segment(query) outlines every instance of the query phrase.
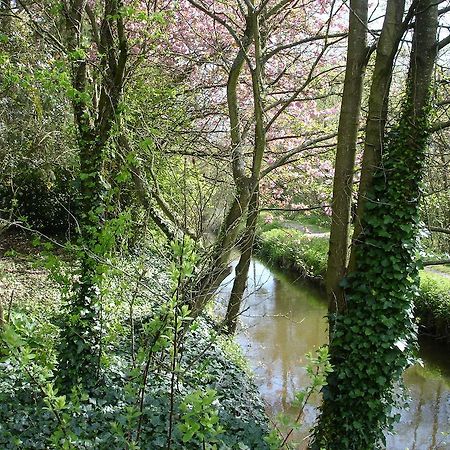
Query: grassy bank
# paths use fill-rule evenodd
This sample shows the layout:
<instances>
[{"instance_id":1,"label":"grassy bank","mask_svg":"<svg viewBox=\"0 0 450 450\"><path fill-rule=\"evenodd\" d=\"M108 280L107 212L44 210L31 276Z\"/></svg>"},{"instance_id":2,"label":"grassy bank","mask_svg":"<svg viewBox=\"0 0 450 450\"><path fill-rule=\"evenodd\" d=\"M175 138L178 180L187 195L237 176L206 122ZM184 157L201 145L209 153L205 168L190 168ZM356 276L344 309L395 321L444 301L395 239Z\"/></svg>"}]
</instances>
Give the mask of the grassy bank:
<instances>
[{"instance_id":1,"label":"grassy bank","mask_svg":"<svg viewBox=\"0 0 450 450\"><path fill-rule=\"evenodd\" d=\"M323 285L326 270L328 247L328 237L322 235L306 234L301 230L277 227L273 224L262 228L257 240L257 252L262 259L281 268L295 272L304 277ZM420 279L420 294L415 303L416 316L422 328L440 337L444 337L450 341L450 280L437 274L421 270Z\"/></svg>"}]
</instances>

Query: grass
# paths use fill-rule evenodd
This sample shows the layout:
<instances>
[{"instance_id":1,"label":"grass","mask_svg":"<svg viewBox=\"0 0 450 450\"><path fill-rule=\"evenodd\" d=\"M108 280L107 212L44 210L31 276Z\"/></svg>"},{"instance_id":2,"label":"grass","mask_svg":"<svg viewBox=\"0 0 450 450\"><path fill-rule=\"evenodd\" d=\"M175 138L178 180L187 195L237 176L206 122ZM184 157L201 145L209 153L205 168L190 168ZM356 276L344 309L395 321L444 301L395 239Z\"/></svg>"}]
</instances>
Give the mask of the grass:
<instances>
[{"instance_id":1,"label":"grass","mask_svg":"<svg viewBox=\"0 0 450 450\"><path fill-rule=\"evenodd\" d=\"M263 260L287 270L291 270L306 278L314 280L322 285L326 273L328 249L328 237L309 235L299 230L282 227L282 223L278 222L278 227L271 224L261 226L257 241L257 253ZM450 339L450 279L439 274L421 270L420 277L420 286L419 295L415 301L415 313L422 327L432 332L438 336Z\"/></svg>"},{"instance_id":2,"label":"grass","mask_svg":"<svg viewBox=\"0 0 450 450\"><path fill-rule=\"evenodd\" d=\"M315 216L311 216L287 214L285 217L279 215L275 216L268 213L262 213L260 217L260 227L265 231L271 229L280 228L305 229L305 231L312 233L325 233L329 232L330 225L328 219L328 217L322 218Z\"/></svg>"}]
</instances>

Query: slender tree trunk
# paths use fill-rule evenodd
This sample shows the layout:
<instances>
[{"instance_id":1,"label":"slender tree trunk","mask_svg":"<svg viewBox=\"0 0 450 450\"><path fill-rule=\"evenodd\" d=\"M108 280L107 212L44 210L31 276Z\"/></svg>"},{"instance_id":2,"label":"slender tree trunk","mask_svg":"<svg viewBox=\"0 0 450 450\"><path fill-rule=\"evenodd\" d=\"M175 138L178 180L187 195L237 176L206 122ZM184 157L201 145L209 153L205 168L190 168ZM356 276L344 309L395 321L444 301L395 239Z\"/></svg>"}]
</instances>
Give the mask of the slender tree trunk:
<instances>
[{"instance_id":1,"label":"slender tree trunk","mask_svg":"<svg viewBox=\"0 0 450 450\"><path fill-rule=\"evenodd\" d=\"M356 217L354 225L353 242L357 241L362 231L360 218L363 217L366 193L372 182L373 173L379 166L383 149L385 128L388 111L388 101L395 56L398 50L399 44L412 15L412 9L403 23L403 17L405 6L405 0L388 0L381 34L377 47L374 71L372 77L368 109L368 115L365 133L365 140L359 187ZM349 271L353 270L355 263L354 245L352 247L349 264Z\"/></svg>"},{"instance_id":2,"label":"slender tree trunk","mask_svg":"<svg viewBox=\"0 0 450 450\"><path fill-rule=\"evenodd\" d=\"M215 292L222 281L230 272L229 264L232 251L237 239L241 222L247 210L251 195L251 187L247 176L240 121L237 88L238 83L246 57L246 53L253 41L253 22L247 18L247 24L241 41L242 45L230 69L227 84L227 95L228 113L230 121L231 152L233 177L235 185L235 190L233 202L226 215L215 243L207 273L203 275L193 288L189 301L191 308L191 316L196 317L201 312L208 301Z\"/></svg>"},{"instance_id":3,"label":"slender tree trunk","mask_svg":"<svg viewBox=\"0 0 450 450\"><path fill-rule=\"evenodd\" d=\"M253 251L257 220L258 216L259 196L258 192L255 190L250 201L248 210L246 226L242 240L241 253L238 264L235 269L235 277L227 308L225 322L228 334L234 334L236 330L238 317L240 313L241 306L247 284L249 269Z\"/></svg>"},{"instance_id":4,"label":"slender tree trunk","mask_svg":"<svg viewBox=\"0 0 450 450\"><path fill-rule=\"evenodd\" d=\"M4 318L3 303L1 298L0 301L0 331L1 331L4 325Z\"/></svg>"},{"instance_id":5,"label":"slender tree trunk","mask_svg":"<svg viewBox=\"0 0 450 450\"><path fill-rule=\"evenodd\" d=\"M255 68L251 69L252 77L252 83L255 117L255 142L253 154L252 173L249 184L252 194L247 214L246 228L244 234L242 252L235 271L235 278L227 309L225 321L228 333L233 334L236 329L237 321L246 287L250 263L253 251L253 247L259 210L259 181L263 156L266 146L266 132L264 116L264 88L263 84L264 68L262 57L264 41L261 31L261 19L258 14L252 14L250 19L253 21L254 44L255 48Z\"/></svg>"},{"instance_id":6,"label":"slender tree trunk","mask_svg":"<svg viewBox=\"0 0 450 450\"><path fill-rule=\"evenodd\" d=\"M351 206L357 138L359 125L364 75L367 62L367 32L368 0L351 0L350 5L350 10L348 44L346 69L342 102L339 122L332 205L332 220L326 283L327 294L330 314L345 310L345 301L340 283L345 274L347 265L349 245L349 228L351 213Z\"/></svg>"}]
</instances>

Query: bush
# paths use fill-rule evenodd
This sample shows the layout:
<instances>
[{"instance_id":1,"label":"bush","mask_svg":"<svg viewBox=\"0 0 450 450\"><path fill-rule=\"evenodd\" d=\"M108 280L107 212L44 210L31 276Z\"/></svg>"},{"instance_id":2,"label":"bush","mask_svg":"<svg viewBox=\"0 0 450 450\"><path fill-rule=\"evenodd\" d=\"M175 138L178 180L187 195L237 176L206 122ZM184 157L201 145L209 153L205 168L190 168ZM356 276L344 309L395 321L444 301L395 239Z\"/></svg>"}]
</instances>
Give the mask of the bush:
<instances>
[{"instance_id":1,"label":"bush","mask_svg":"<svg viewBox=\"0 0 450 450\"><path fill-rule=\"evenodd\" d=\"M258 254L268 261L286 269L295 271L305 277L315 279L323 279L326 271L328 248L328 238L309 235L297 230L275 228L268 231L261 233L258 238Z\"/></svg>"},{"instance_id":2,"label":"bush","mask_svg":"<svg viewBox=\"0 0 450 450\"><path fill-rule=\"evenodd\" d=\"M429 329L442 336L450 337L450 280L437 274L432 273L425 271L420 272L420 294L415 303L415 313L420 319L420 324Z\"/></svg>"},{"instance_id":3,"label":"bush","mask_svg":"<svg viewBox=\"0 0 450 450\"><path fill-rule=\"evenodd\" d=\"M129 437L135 435L139 411L137 403L136 371L132 366L128 352L129 342L124 342L109 355L109 365L103 369L102 383L89 394L74 389L69 395L61 395L53 386L53 374L56 362L54 348L57 337L54 331L30 321L23 314L16 315L0 336L0 411L0 449L95 449L122 450L126 448L143 449L166 449L169 411L170 375L167 371L169 360L160 361L161 369L148 378L145 394L140 445L130 446ZM174 408L173 448L191 450L202 448L203 441L218 445L205 447L225 450L242 449L269 450L269 445L264 441L269 431L263 404L254 384L236 361L235 349L231 355L222 350L223 339L215 334L202 319L186 341L180 368L182 375L178 380Z\"/></svg>"},{"instance_id":4,"label":"bush","mask_svg":"<svg viewBox=\"0 0 450 450\"><path fill-rule=\"evenodd\" d=\"M16 174L13 178L8 180L4 178L0 180L0 218L8 219L12 210L12 219L24 221L31 227L40 231L53 232L65 231L73 222L71 208L74 202L76 194L73 175L69 170L61 168L47 173L41 170L29 168Z\"/></svg>"}]
</instances>

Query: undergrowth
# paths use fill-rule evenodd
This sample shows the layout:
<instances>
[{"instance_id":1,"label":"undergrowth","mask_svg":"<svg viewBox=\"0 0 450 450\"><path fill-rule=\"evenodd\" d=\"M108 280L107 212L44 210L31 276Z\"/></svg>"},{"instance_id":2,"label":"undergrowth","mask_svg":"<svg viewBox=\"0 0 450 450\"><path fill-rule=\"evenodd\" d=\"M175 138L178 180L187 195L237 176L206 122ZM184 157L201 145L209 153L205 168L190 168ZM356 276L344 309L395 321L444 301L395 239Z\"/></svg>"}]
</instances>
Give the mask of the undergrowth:
<instances>
[{"instance_id":1,"label":"undergrowth","mask_svg":"<svg viewBox=\"0 0 450 450\"><path fill-rule=\"evenodd\" d=\"M57 384L60 331L58 318L65 295L70 295L71 264L50 253L37 256L33 267L30 262L21 262L17 255L12 258L3 258L3 267L10 267L14 261L15 273L21 273L20 280L11 275L3 277L3 290L19 289L21 295L12 302L0 339L0 449L106 449L111 450L168 448L168 434L170 429L170 446L174 449L269 449L269 430L262 402L255 386L245 369L245 362L237 347L216 333L208 320L202 318L192 323L187 310L177 305L167 294L171 289L171 268L158 257L148 252L122 262L110 261L112 267L102 285L102 351L98 381L88 394L79 384L69 392L62 391ZM185 338L178 343L175 337L183 323L189 324ZM178 323L173 321L174 311L178 311ZM176 353L172 353L175 341L177 345Z\"/></svg>"}]
</instances>

